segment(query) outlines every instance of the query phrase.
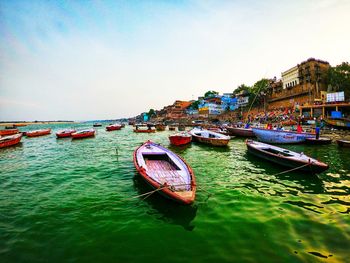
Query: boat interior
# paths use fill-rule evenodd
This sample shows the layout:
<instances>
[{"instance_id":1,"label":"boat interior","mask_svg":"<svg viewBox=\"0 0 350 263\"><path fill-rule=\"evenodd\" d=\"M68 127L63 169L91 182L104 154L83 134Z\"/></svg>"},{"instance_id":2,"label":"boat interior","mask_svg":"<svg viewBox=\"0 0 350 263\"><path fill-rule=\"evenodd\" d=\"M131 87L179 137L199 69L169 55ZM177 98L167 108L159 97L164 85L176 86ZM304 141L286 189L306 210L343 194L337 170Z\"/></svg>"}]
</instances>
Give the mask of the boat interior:
<instances>
[{"instance_id":1,"label":"boat interior","mask_svg":"<svg viewBox=\"0 0 350 263\"><path fill-rule=\"evenodd\" d=\"M277 150L272 148L263 148L264 151L269 152L275 154L279 154L284 156L289 157L293 156L288 150L280 151Z\"/></svg>"},{"instance_id":2,"label":"boat interior","mask_svg":"<svg viewBox=\"0 0 350 263\"><path fill-rule=\"evenodd\" d=\"M142 154L144 159L147 169L149 176L161 184L166 183L171 186L170 189L177 191L188 191L191 189L190 184L190 180L187 175L187 174L182 171L166 153L148 154Z\"/></svg>"}]
</instances>

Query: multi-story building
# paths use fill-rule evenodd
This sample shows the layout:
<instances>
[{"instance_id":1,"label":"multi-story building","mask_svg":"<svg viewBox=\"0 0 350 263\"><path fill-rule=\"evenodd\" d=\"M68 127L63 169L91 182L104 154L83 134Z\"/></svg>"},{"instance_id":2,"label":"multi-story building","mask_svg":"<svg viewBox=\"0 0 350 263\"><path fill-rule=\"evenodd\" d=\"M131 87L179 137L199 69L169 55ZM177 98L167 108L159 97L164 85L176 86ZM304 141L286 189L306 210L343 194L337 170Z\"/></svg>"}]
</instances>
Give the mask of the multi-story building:
<instances>
[{"instance_id":1,"label":"multi-story building","mask_svg":"<svg viewBox=\"0 0 350 263\"><path fill-rule=\"evenodd\" d=\"M186 109L194 102L192 101L184 101L176 100L173 105L168 106L166 110L166 118L173 119L178 119L186 117Z\"/></svg>"},{"instance_id":2,"label":"multi-story building","mask_svg":"<svg viewBox=\"0 0 350 263\"><path fill-rule=\"evenodd\" d=\"M311 58L282 73L282 80L280 81L275 80L270 83L270 92L268 99L269 109L292 107L296 105L312 105L317 100L321 99L321 91L327 90L327 73L330 66L328 62Z\"/></svg>"}]
</instances>

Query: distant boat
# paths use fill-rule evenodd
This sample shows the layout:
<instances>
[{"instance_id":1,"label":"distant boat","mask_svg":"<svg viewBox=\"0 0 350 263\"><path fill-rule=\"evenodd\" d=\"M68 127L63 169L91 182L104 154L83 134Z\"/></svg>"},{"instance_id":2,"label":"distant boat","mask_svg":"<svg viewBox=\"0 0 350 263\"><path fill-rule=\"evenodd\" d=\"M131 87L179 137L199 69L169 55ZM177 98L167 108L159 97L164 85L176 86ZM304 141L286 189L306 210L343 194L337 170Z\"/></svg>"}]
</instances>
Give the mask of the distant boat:
<instances>
[{"instance_id":1,"label":"distant boat","mask_svg":"<svg viewBox=\"0 0 350 263\"><path fill-rule=\"evenodd\" d=\"M305 141L307 144L318 145L322 145L329 144L333 141L329 138L320 137L319 139L314 138L316 137L312 137L310 138L306 138Z\"/></svg>"},{"instance_id":2,"label":"distant boat","mask_svg":"<svg viewBox=\"0 0 350 263\"><path fill-rule=\"evenodd\" d=\"M315 137L315 134L311 133L306 133L304 132L300 133L292 131L272 130L268 129L256 128L251 128L258 139L260 141L268 143L286 144L297 143L304 143L306 138L311 138Z\"/></svg>"},{"instance_id":3,"label":"distant boat","mask_svg":"<svg viewBox=\"0 0 350 263\"><path fill-rule=\"evenodd\" d=\"M318 173L322 172L328 169L330 167L324 163L310 157L302 153L297 153L286 149L271 145L251 140L246 140L246 144L248 149L248 152L256 156L275 163L292 168L296 168L301 167L297 170L301 170L307 172Z\"/></svg>"},{"instance_id":4,"label":"distant boat","mask_svg":"<svg viewBox=\"0 0 350 263\"><path fill-rule=\"evenodd\" d=\"M169 131L175 131L176 130L176 126L172 125L169 126Z\"/></svg>"},{"instance_id":5,"label":"distant boat","mask_svg":"<svg viewBox=\"0 0 350 263\"><path fill-rule=\"evenodd\" d=\"M12 146L17 144L21 141L22 135L23 134L14 134L16 135L12 135L1 137L0 140L0 148L2 148Z\"/></svg>"},{"instance_id":6,"label":"distant boat","mask_svg":"<svg viewBox=\"0 0 350 263\"><path fill-rule=\"evenodd\" d=\"M333 119L329 118L330 119L325 119L325 120L327 124L328 125L335 128L342 129L350 129L350 119L342 118L337 119Z\"/></svg>"},{"instance_id":7,"label":"distant boat","mask_svg":"<svg viewBox=\"0 0 350 263\"><path fill-rule=\"evenodd\" d=\"M159 123L155 125L156 130L159 131L164 131L166 129L166 125Z\"/></svg>"},{"instance_id":8,"label":"distant boat","mask_svg":"<svg viewBox=\"0 0 350 263\"><path fill-rule=\"evenodd\" d=\"M168 149L149 141L147 141L135 150L133 157L135 167L143 179L154 189L164 196L179 203L188 205L194 202L196 191L195 177L191 168L182 158Z\"/></svg>"},{"instance_id":9,"label":"distant boat","mask_svg":"<svg viewBox=\"0 0 350 263\"><path fill-rule=\"evenodd\" d=\"M101 127L103 125L100 123L95 123L94 122L93 127Z\"/></svg>"},{"instance_id":10,"label":"distant boat","mask_svg":"<svg viewBox=\"0 0 350 263\"><path fill-rule=\"evenodd\" d=\"M18 129L3 129L5 130L0 130L0 136L4 136L17 134L19 131Z\"/></svg>"},{"instance_id":11,"label":"distant boat","mask_svg":"<svg viewBox=\"0 0 350 263\"><path fill-rule=\"evenodd\" d=\"M229 134L230 135L242 137L255 137L255 135L252 129L253 128L249 128L231 127L226 127L227 130Z\"/></svg>"},{"instance_id":12,"label":"distant boat","mask_svg":"<svg viewBox=\"0 0 350 263\"><path fill-rule=\"evenodd\" d=\"M122 127L122 125L115 123L117 124L111 124L113 125L106 126L106 130L109 131L120 130Z\"/></svg>"},{"instance_id":13,"label":"distant boat","mask_svg":"<svg viewBox=\"0 0 350 263\"><path fill-rule=\"evenodd\" d=\"M71 134L72 138L75 139L79 139L91 137L95 136L95 130L93 129L87 129L85 130L78 131L76 132Z\"/></svg>"},{"instance_id":14,"label":"distant boat","mask_svg":"<svg viewBox=\"0 0 350 263\"><path fill-rule=\"evenodd\" d=\"M343 147L350 147L350 141L344 140L337 140L337 142L338 146Z\"/></svg>"},{"instance_id":15,"label":"distant boat","mask_svg":"<svg viewBox=\"0 0 350 263\"><path fill-rule=\"evenodd\" d=\"M27 131L26 134L27 137L35 137L42 136L46 135L51 134L51 129L41 129L39 130Z\"/></svg>"},{"instance_id":16,"label":"distant boat","mask_svg":"<svg viewBox=\"0 0 350 263\"><path fill-rule=\"evenodd\" d=\"M155 133L156 131L156 130L154 127L153 129L151 125L147 126L143 125L136 125L136 127L133 131L136 133Z\"/></svg>"},{"instance_id":17,"label":"distant boat","mask_svg":"<svg viewBox=\"0 0 350 263\"><path fill-rule=\"evenodd\" d=\"M178 127L178 131L185 131L186 127L185 125L179 125Z\"/></svg>"},{"instance_id":18,"label":"distant boat","mask_svg":"<svg viewBox=\"0 0 350 263\"><path fill-rule=\"evenodd\" d=\"M71 137L72 133L74 133L77 131L73 129L66 129L64 130L59 131L56 133L56 137L59 138L64 138Z\"/></svg>"},{"instance_id":19,"label":"distant boat","mask_svg":"<svg viewBox=\"0 0 350 263\"><path fill-rule=\"evenodd\" d=\"M191 130L190 133L192 136L193 141L195 141L208 144L215 146L225 146L229 143L230 137L222 134L207 130L197 129L199 128L195 128Z\"/></svg>"},{"instance_id":20,"label":"distant boat","mask_svg":"<svg viewBox=\"0 0 350 263\"><path fill-rule=\"evenodd\" d=\"M170 142L172 145L179 146L187 144L191 142L192 138L192 136L188 133L176 133L178 134L170 135L169 138Z\"/></svg>"}]
</instances>

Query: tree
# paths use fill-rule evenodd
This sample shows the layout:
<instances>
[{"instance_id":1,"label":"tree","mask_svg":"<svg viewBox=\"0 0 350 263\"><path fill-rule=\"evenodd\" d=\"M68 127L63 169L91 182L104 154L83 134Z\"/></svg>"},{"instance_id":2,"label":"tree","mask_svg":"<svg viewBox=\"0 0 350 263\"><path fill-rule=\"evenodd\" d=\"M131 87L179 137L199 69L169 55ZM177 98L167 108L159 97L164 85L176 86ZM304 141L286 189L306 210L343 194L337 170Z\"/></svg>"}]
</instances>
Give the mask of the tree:
<instances>
[{"instance_id":1,"label":"tree","mask_svg":"<svg viewBox=\"0 0 350 263\"><path fill-rule=\"evenodd\" d=\"M234 96L235 95L239 94L243 92L243 94L248 95L250 92L251 87L248 86L244 84L242 84L236 88L233 92Z\"/></svg>"},{"instance_id":2,"label":"tree","mask_svg":"<svg viewBox=\"0 0 350 263\"><path fill-rule=\"evenodd\" d=\"M151 118L156 116L155 110L154 109L150 109L148 113L146 114L150 117L148 118Z\"/></svg>"},{"instance_id":3,"label":"tree","mask_svg":"<svg viewBox=\"0 0 350 263\"><path fill-rule=\"evenodd\" d=\"M205 98L209 98L214 97L219 94L218 92L214 91L207 91L204 95Z\"/></svg>"},{"instance_id":4,"label":"tree","mask_svg":"<svg viewBox=\"0 0 350 263\"><path fill-rule=\"evenodd\" d=\"M190 106L190 108L194 110L198 110L200 102L197 100L198 101L194 101Z\"/></svg>"},{"instance_id":5,"label":"tree","mask_svg":"<svg viewBox=\"0 0 350 263\"><path fill-rule=\"evenodd\" d=\"M343 62L343 63L334 67L330 67L328 71L328 77L329 83L331 87L331 91L343 91L345 92L345 96L348 97L350 96L350 64L347 62Z\"/></svg>"}]
</instances>

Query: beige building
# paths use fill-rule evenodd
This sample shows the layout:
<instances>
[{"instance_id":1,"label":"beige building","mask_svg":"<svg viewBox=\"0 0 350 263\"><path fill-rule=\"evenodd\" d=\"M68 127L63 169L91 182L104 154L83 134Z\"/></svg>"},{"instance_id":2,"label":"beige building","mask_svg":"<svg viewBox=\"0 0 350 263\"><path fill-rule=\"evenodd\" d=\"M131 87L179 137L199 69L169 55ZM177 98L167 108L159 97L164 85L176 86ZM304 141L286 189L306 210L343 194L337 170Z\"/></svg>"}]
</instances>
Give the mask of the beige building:
<instances>
[{"instance_id":1,"label":"beige building","mask_svg":"<svg viewBox=\"0 0 350 263\"><path fill-rule=\"evenodd\" d=\"M284 72L281 73L282 77L283 89L284 89L288 88L293 87L299 84L299 74L298 66L296 66Z\"/></svg>"}]
</instances>

